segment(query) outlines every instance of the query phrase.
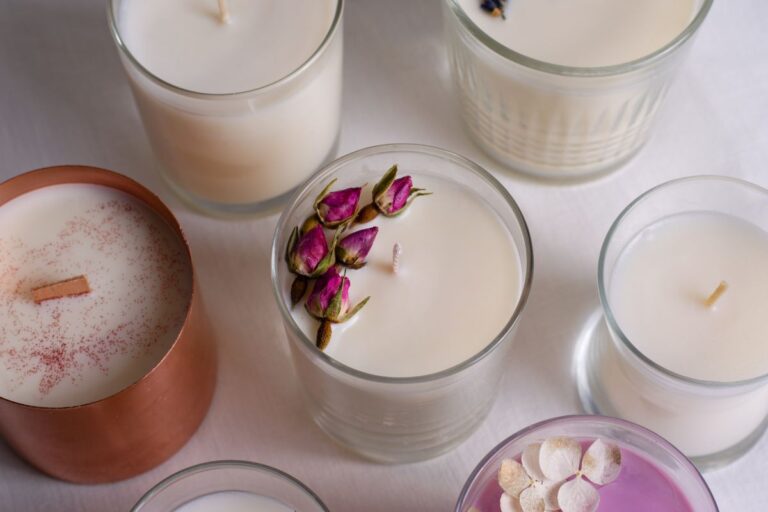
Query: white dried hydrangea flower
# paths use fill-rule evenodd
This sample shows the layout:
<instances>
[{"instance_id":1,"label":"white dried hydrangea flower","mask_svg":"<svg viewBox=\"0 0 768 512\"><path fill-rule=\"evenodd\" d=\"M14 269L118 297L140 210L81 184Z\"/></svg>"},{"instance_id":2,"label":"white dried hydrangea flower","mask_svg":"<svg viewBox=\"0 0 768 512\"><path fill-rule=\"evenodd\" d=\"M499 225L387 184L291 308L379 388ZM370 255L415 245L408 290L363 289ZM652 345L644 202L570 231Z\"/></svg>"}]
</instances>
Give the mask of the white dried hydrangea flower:
<instances>
[{"instance_id":1,"label":"white dried hydrangea flower","mask_svg":"<svg viewBox=\"0 0 768 512\"><path fill-rule=\"evenodd\" d=\"M565 437L553 437L526 447L521 456L522 464L512 459L503 459L498 475L499 484L504 492L500 500L500 508L502 512L544 512L560 510L564 512L595 512L599 505L600 497L596 489L585 478L601 486L613 481L618 477L621 467L621 453L618 447L599 439L594 442L582 456L581 444L576 440Z\"/></svg>"}]
</instances>

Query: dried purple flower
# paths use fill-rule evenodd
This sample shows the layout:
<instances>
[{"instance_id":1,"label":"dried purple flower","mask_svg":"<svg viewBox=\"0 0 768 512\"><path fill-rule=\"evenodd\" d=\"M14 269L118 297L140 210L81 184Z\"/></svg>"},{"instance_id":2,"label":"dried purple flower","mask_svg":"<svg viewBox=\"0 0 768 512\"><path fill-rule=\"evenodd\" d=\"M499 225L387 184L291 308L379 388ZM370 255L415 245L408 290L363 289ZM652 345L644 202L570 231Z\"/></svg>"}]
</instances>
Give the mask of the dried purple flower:
<instances>
[{"instance_id":1,"label":"dried purple flower","mask_svg":"<svg viewBox=\"0 0 768 512\"><path fill-rule=\"evenodd\" d=\"M383 215L391 217L398 215L404 211L416 197L430 194L430 192L420 188L414 188L411 177L407 176L396 179L397 171L397 165L395 164L390 168L376 185L373 190L373 196L374 202L377 208Z\"/></svg>"},{"instance_id":2,"label":"dried purple flower","mask_svg":"<svg viewBox=\"0 0 768 512\"><path fill-rule=\"evenodd\" d=\"M371 248L378 233L378 227L371 227L354 232L346 236L340 241L336 247L336 256L337 262L354 269L358 269L365 265L365 260Z\"/></svg>"},{"instance_id":3,"label":"dried purple flower","mask_svg":"<svg viewBox=\"0 0 768 512\"><path fill-rule=\"evenodd\" d=\"M323 189L317 197L314 203L314 208L320 221L325 227L334 228L352 219L357 215L359 202L362 190L362 187L350 188L331 192L330 189L337 179L334 179Z\"/></svg>"},{"instance_id":4,"label":"dried purple flower","mask_svg":"<svg viewBox=\"0 0 768 512\"><path fill-rule=\"evenodd\" d=\"M315 281L313 289L308 298L305 306L309 314L321 320L327 320L333 323L343 323L359 311L368 302L369 296L350 309L349 296L350 280L345 276L340 275L336 266L332 266L321 276Z\"/></svg>"},{"instance_id":5,"label":"dried purple flower","mask_svg":"<svg viewBox=\"0 0 768 512\"><path fill-rule=\"evenodd\" d=\"M335 262L335 248L340 232L336 232L329 248L322 226L318 225L301 235L298 227L294 228L288 242L285 257L290 270L294 273L309 278L314 278L324 273Z\"/></svg>"}]
</instances>

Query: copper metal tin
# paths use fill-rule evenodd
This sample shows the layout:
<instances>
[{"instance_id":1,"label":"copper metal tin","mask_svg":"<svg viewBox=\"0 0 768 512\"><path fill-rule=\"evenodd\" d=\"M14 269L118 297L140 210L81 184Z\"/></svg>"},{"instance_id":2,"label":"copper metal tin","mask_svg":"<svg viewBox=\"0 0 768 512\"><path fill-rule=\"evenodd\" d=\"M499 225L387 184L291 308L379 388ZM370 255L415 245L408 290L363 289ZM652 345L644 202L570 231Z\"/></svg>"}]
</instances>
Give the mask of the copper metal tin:
<instances>
[{"instance_id":1,"label":"copper metal tin","mask_svg":"<svg viewBox=\"0 0 768 512\"><path fill-rule=\"evenodd\" d=\"M111 396L88 404L71 407L55 408L24 405L0 397L0 433L14 450L31 464L51 476L76 483L100 483L121 480L151 469L178 451L194 433L205 416L210 404L216 380L216 353L193 272L193 288L185 322L176 339L166 354L149 373L130 386ZM0 184L0 206L16 197L33 190L57 184L74 183L98 184L118 189L141 200L167 221L183 241L192 267L188 244L176 219L158 197L138 183L120 174L97 168L81 166L57 166L31 171Z\"/></svg>"}]
</instances>

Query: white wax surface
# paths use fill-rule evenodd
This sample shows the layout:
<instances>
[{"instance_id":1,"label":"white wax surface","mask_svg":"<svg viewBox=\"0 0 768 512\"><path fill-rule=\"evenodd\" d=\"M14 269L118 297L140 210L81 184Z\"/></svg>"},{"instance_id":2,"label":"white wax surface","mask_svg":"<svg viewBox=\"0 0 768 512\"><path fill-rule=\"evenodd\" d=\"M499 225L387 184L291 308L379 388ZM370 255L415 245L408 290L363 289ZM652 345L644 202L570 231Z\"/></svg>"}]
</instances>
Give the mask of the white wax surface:
<instances>
[{"instance_id":1,"label":"white wax surface","mask_svg":"<svg viewBox=\"0 0 768 512\"><path fill-rule=\"evenodd\" d=\"M119 191L98 185L68 184L47 187L25 194L0 207L0 397L27 404L53 407L74 406L107 397L137 381L159 361L175 338L186 314L191 291L191 273L183 245L168 225L139 201ZM33 288L78 276L86 275L92 292L76 297L66 297L35 304L30 293Z\"/></svg>"},{"instance_id":2,"label":"white wax surface","mask_svg":"<svg viewBox=\"0 0 768 512\"><path fill-rule=\"evenodd\" d=\"M658 364L680 374L694 378L721 381L743 380L768 373L768 263L768 233L753 225L737 218L715 213L692 213L673 216L652 225L644 230L630 242L616 263L608 290L610 303L619 326L638 349ZM704 301L722 280L727 282L728 288L712 308L705 306Z\"/></svg>"},{"instance_id":3,"label":"white wax surface","mask_svg":"<svg viewBox=\"0 0 768 512\"><path fill-rule=\"evenodd\" d=\"M671 41L684 30L695 14L697 0L509 0L506 5L506 20L492 16L479 8L479 0L457 0L463 9L482 30L503 45L517 52L541 61L568 66L591 67L619 64L640 58L655 51Z\"/></svg>"},{"instance_id":4,"label":"white wax surface","mask_svg":"<svg viewBox=\"0 0 768 512\"><path fill-rule=\"evenodd\" d=\"M228 0L231 17L230 23L222 24L218 16L218 2L214 0L124 0L118 16L119 31L127 47L141 64L159 78L183 89L207 93L230 93L247 91L279 80L301 66L319 47L330 27L336 4L336 0L296 0L289 2L278 0Z\"/></svg>"},{"instance_id":5,"label":"white wax surface","mask_svg":"<svg viewBox=\"0 0 768 512\"><path fill-rule=\"evenodd\" d=\"M295 510L273 499L247 492L239 491L222 491L203 496L183 505L175 510L175 512L293 512Z\"/></svg>"},{"instance_id":6,"label":"white wax surface","mask_svg":"<svg viewBox=\"0 0 768 512\"><path fill-rule=\"evenodd\" d=\"M485 203L453 184L415 174L414 186L429 189L433 195L417 198L405 213L395 218L378 217L375 221L354 230L379 225L379 232L364 269L347 271L351 281L350 300L353 304L370 294L370 302L348 323L333 326L333 338L325 352L345 365L371 374L399 377L423 375L441 371L464 361L484 348L495 338L510 319L521 293L521 266L519 253L510 235L498 217ZM307 314L300 305L294 309L299 324L310 339L314 339L318 323ZM402 247L399 273L392 273L392 248L397 241ZM368 198L365 193L361 200L367 204Z\"/></svg>"}]
</instances>

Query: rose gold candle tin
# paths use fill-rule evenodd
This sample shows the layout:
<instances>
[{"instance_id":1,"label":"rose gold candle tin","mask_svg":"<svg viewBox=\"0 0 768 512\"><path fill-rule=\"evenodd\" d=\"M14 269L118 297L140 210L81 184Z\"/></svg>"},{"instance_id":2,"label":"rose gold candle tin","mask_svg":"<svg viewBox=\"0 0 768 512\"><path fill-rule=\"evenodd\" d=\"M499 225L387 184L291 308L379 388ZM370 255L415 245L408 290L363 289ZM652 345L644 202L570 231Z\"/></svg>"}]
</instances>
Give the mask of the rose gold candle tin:
<instances>
[{"instance_id":1,"label":"rose gold candle tin","mask_svg":"<svg viewBox=\"0 0 768 512\"><path fill-rule=\"evenodd\" d=\"M205 416L210 404L216 380L216 356L213 341L204 313L193 270L193 285L185 323L165 356L140 380L109 397L80 406L53 408L24 405L0 397L0 434L17 453L35 467L54 477L77 483L97 483L121 480L151 469L179 450L193 434ZM0 206L24 193L56 184L77 183L97 184L121 190L144 202L171 226L183 242L189 259L189 266L193 269L188 245L174 216L158 197L138 183L122 175L98 168L79 166L57 166L29 172L0 184Z\"/></svg>"}]
</instances>

